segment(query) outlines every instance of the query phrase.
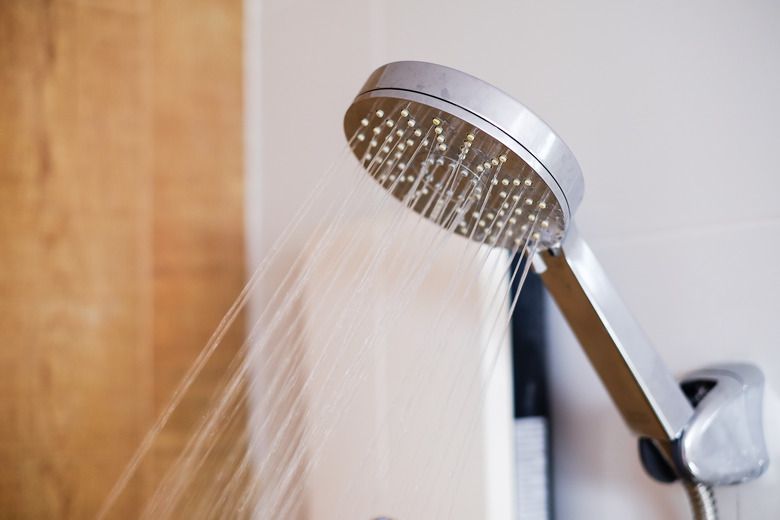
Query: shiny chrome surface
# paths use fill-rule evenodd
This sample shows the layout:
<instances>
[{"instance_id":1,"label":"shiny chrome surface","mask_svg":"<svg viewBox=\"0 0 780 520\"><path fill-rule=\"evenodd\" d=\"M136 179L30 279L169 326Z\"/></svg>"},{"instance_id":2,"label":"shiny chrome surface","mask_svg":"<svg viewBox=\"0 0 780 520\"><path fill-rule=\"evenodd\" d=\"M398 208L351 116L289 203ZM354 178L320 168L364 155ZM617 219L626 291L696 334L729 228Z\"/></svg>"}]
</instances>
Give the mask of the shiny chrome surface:
<instances>
[{"instance_id":1,"label":"shiny chrome surface","mask_svg":"<svg viewBox=\"0 0 780 520\"><path fill-rule=\"evenodd\" d=\"M445 167L464 172L464 180L477 181L482 197L476 206L485 206L479 213L506 214L506 218L495 229L495 240L484 240L489 244L511 249L524 230L519 230L533 208L539 246L550 247L559 243L571 218L583 195L583 183L581 171L572 153L559 137L539 118L524 106L500 90L470 75L442 66L419 62L398 62L383 66L372 74L345 114L344 127L354 153L365 165L378 162L370 144L373 139L380 150L390 136L388 151L380 160L404 164L404 173L419 176L425 159L442 160ZM392 132L403 131L402 139L412 139L414 151L406 149L399 158L389 156L398 142ZM441 177L432 176L423 198L441 196L435 185L447 186ZM465 226L454 231L481 241L472 231L478 223L467 214ZM524 210L523 218L511 223L514 208ZM404 190L392 192L401 200L406 194ZM523 208L526 199L533 201L532 208ZM428 144L421 149L419 143L427 137ZM412 128L420 130L421 135L414 136ZM402 111L409 114L400 123ZM415 127L405 127L411 119ZM512 202L513 193L521 198ZM416 207L429 207L423 202Z\"/></svg>"},{"instance_id":2,"label":"shiny chrome surface","mask_svg":"<svg viewBox=\"0 0 780 520\"><path fill-rule=\"evenodd\" d=\"M763 431L762 408L764 381L763 375L757 367L747 364L726 364L711 367L688 374L684 380L709 381L715 383L696 407L693 415L684 429L678 444L677 454L679 470L691 480L711 485L731 485L755 479L765 471L770 464Z\"/></svg>"},{"instance_id":3,"label":"shiny chrome surface","mask_svg":"<svg viewBox=\"0 0 780 520\"><path fill-rule=\"evenodd\" d=\"M694 411L691 405L614 288L591 250L572 225L560 249L544 251L540 256L545 268L541 276L547 288L571 327L627 424L636 434L656 439L674 440L679 436Z\"/></svg>"}]
</instances>

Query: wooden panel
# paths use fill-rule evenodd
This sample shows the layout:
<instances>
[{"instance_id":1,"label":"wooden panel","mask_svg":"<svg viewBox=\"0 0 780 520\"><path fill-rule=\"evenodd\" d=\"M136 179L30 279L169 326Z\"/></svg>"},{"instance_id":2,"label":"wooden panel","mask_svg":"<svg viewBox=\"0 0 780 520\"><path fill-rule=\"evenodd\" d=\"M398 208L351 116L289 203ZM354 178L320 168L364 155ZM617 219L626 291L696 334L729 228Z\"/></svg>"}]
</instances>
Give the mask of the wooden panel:
<instances>
[{"instance_id":1,"label":"wooden panel","mask_svg":"<svg viewBox=\"0 0 780 520\"><path fill-rule=\"evenodd\" d=\"M0 211L0 518L92 518L171 390L241 288L243 279L241 123L241 2L169 2L152 4L131 0L114 3L63 1L0 1ZM125 517L137 517L143 479L126 492L118 509ZM210 392L207 382L193 393L203 396Z\"/></svg>"},{"instance_id":2,"label":"wooden panel","mask_svg":"<svg viewBox=\"0 0 780 520\"><path fill-rule=\"evenodd\" d=\"M155 2L155 65L154 134L156 143L166 143L155 148L154 182L155 365L158 375L155 381L156 408L160 410L243 286L243 253L242 58L242 36L241 1L198 1L168 0ZM210 396L210 391L234 354L244 327L234 326L196 388L192 390L166 430L159 455L163 466L173 457Z\"/></svg>"},{"instance_id":3,"label":"wooden panel","mask_svg":"<svg viewBox=\"0 0 780 520\"><path fill-rule=\"evenodd\" d=\"M155 315L156 363L167 377L159 379L158 397L165 400L171 391L170 380L178 381L243 285L243 255L243 233L242 70L242 51L241 2L236 0L191 2L178 0L155 2L155 94L154 229ZM183 306L196 300L208 316L183 312ZM215 292L214 287L232 286L233 291Z\"/></svg>"},{"instance_id":4,"label":"wooden panel","mask_svg":"<svg viewBox=\"0 0 780 520\"><path fill-rule=\"evenodd\" d=\"M2 389L0 510L10 518L83 518L92 515L118 469L132 452L149 420L151 408L143 397L152 381L151 360L149 290L151 217L149 210L151 114L145 69L138 47L143 34L141 22L133 16L62 3L49 6L38 2L2 2L2 10L2 113L0 215L3 267L0 271L0 326L3 376Z\"/></svg>"}]
</instances>

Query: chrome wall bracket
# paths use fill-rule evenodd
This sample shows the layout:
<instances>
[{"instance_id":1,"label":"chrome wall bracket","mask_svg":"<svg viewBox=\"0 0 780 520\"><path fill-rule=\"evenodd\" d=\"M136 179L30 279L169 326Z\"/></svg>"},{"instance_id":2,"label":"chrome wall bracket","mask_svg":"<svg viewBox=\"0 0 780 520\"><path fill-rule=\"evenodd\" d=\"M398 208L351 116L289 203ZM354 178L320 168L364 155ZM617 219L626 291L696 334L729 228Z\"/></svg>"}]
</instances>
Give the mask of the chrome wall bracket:
<instances>
[{"instance_id":1,"label":"chrome wall bracket","mask_svg":"<svg viewBox=\"0 0 780 520\"><path fill-rule=\"evenodd\" d=\"M679 472L689 480L710 485L731 485L755 479L766 470L769 460L763 431L762 408L764 381L763 375L757 367L747 364L725 364L711 367L689 374L683 382L683 389L688 385L698 385L702 382L711 382L712 386L695 406L693 415L684 429L678 441L674 443L675 463Z\"/></svg>"}]
</instances>

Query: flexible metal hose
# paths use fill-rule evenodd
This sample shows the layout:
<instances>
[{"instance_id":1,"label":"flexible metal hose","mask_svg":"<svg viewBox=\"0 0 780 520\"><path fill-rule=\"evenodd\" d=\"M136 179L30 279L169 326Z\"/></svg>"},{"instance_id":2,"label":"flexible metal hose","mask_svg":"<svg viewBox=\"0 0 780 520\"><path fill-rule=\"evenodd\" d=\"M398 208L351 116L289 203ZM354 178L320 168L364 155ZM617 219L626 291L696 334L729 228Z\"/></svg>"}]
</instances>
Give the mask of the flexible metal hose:
<instances>
[{"instance_id":1,"label":"flexible metal hose","mask_svg":"<svg viewBox=\"0 0 780 520\"><path fill-rule=\"evenodd\" d=\"M686 482L684 484L686 492L689 498L694 520L717 520L717 510L715 498L711 487L698 483Z\"/></svg>"}]
</instances>

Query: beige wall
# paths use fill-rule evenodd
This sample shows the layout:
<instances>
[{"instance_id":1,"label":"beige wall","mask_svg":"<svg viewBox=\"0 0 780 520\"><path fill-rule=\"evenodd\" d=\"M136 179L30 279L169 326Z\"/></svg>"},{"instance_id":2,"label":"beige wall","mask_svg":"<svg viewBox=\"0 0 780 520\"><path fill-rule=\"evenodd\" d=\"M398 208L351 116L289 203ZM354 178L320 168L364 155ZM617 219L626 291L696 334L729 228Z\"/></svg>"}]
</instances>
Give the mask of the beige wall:
<instances>
[{"instance_id":1,"label":"beige wall","mask_svg":"<svg viewBox=\"0 0 780 520\"><path fill-rule=\"evenodd\" d=\"M262 239L269 245L294 209L274 196L296 185L311 185L342 148L341 118L352 97L375 67L392 60L417 59L450 65L494 83L532 108L561 135L581 162L587 191L577 218L577 223L674 373L679 375L712 362L737 359L755 362L764 369L768 383L767 427L773 459L780 457L777 396L780 386L777 258L780 254L780 183L774 149L780 138L777 95L780 90L780 35L775 26L780 14L775 3L756 0L737 4L725 2L484 2L354 1L331 3L302 0L288 2L262 1L261 43L248 51L260 57L263 72L260 87L263 113L250 113L263 128L262 148L263 198ZM647 479L638 464L635 444L560 318L554 318L552 365L555 397L556 503L559 518L687 518L688 507L679 488L660 486ZM723 518L764 518L779 510L776 461L766 476L745 488L719 491ZM303 121L306 131L305 154L300 154L301 142L289 138Z\"/></svg>"},{"instance_id":2,"label":"beige wall","mask_svg":"<svg viewBox=\"0 0 780 520\"><path fill-rule=\"evenodd\" d=\"M92 518L149 426L243 284L242 143L242 5L237 1L192 2L129 0L112 3L62 0L52 1L0 1L0 277L0 518ZM124 517L136 517L144 480L132 484L118 510ZM169 448L180 446L183 419L172 427ZM195 413L204 391L184 405L184 415ZM164 464L170 455L167 450L157 453L158 464Z\"/></svg>"}]
</instances>

